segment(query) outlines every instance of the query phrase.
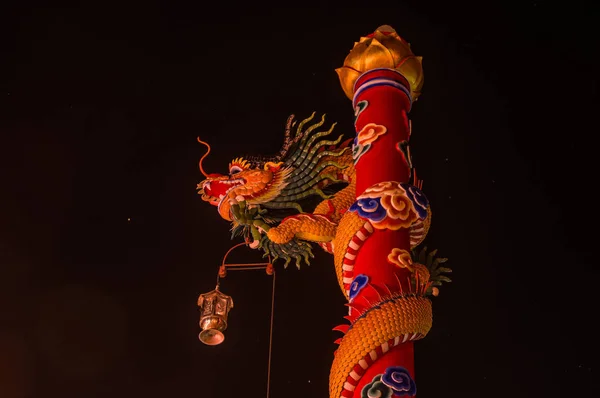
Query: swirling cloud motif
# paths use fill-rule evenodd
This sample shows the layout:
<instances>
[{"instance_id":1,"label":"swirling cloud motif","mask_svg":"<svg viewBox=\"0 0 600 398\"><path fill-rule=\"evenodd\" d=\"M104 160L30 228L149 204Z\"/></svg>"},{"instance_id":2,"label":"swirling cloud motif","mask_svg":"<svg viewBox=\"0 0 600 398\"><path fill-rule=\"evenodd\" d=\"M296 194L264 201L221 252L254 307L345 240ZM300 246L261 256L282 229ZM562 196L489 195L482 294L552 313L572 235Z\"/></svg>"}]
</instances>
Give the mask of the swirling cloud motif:
<instances>
[{"instance_id":1,"label":"swirling cloud motif","mask_svg":"<svg viewBox=\"0 0 600 398\"><path fill-rule=\"evenodd\" d=\"M427 199L422 191L416 187L412 185L404 183L400 185L404 188L413 204L414 207L418 214L420 219L425 219L427 216L427 209L429 205L428 199Z\"/></svg>"},{"instance_id":2,"label":"swirling cloud motif","mask_svg":"<svg viewBox=\"0 0 600 398\"><path fill-rule=\"evenodd\" d=\"M384 126L370 123L363 127L361 131L357 133L352 146L352 153L354 164L357 164L360 157L369 151L373 142L376 141L378 137L386 133L388 129ZM355 123L360 113L367 107L366 101L360 101L355 109ZM365 103L364 106L360 104Z\"/></svg>"},{"instance_id":3,"label":"swirling cloud motif","mask_svg":"<svg viewBox=\"0 0 600 398\"><path fill-rule=\"evenodd\" d=\"M355 166L362 155L363 155L370 149L371 145L369 144L365 145L361 145L357 144L357 138L355 138L354 141L352 148L352 155Z\"/></svg>"},{"instance_id":4,"label":"swirling cloud motif","mask_svg":"<svg viewBox=\"0 0 600 398\"><path fill-rule=\"evenodd\" d=\"M386 385L381 381L382 375L378 375L373 378L372 382L365 385L361 391L361 398L391 398L393 394L393 389Z\"/></svg>"},{"instance_id":5,"label":"swirling cloud motif","mask_svg":"<svg viewBox=\"0 0 600 398\"><path fill-rule=\"evenodd\" d=\"M388 129L382 125L378 125L374 123L368 123L362 128L360 132L357 133L356 140L357 144L365 146L363 145L371 144L376 141L378 137L386 133Z\"/></svg>"},{"instance_id":6,"label":"swirling cloud motif","mask_svg":"<svg viewBox=\"0 0 600 398\"><path fill-rule=\"evenodd\" d=\"M368 101L364 100L357 102L354 111L355 120L354 118L354 123L355 125L358 119L358 118L362 112L366 109L368 105Z\"/></svg>"},{"instance_id":7,"label":"swirling cloud motif","mask_svg":"<svg viewBox=\"0 0 600 398\"><path fill-rule=\"evenodd\" d=\"M368 276L364 275L365 274L360 274L355 277L350 287L349 295L349 299L352 300L356 297L359 292L367 285L369 280Z\"/></svg>"},{"instance_id":8,"label":"swirling cloud motif","mask_svg":"<svg viewBox=\"0 0 600 398\"><path fill-rule=\"evenodd\" d=\"M395 395L404 396L416 396L416 385L409 373L408 370L403 367L397 366L387 368L385 372L381 377L381 382L392 389Z\"/></svg>"},{"instance_id":9,"label":"swirling cloud motif","mask_svg":"<svg viewBox=\"0 0 600 398\"><path fill-rule=\"evenodd\" d=\"M381 202L380 198L358 198L356 202L350 206L348 211L355 212L363 218L369 219L373 222L380 222L387 217L387 213L385 208L381 206Z\"/></svg>"},{"instance_id":10,"label":"swirling cloud motif","mask_svg":"<svg viewBox=\"0 0 600 398\"><path fill-rule=\"evenodd\" d=\"M408 228L417 220L426 218L428 202L423 193L415 187L409 184L403 184L391 181L376 184L368 188L358 197L356 202L348 209L357 213L362 217L370 220L374 228L397 230L401 228Z\"/></svg>"},{"instance_id":11,"label":"swirling cloud motif","mask_svg":"<svg viewBox=\"0 0 600 398\"><path fill-rule=\"evenodd\" d=\"M391 252L389 253L387 258L390 263L399 267L400 268L405 268L412 272L414 271L412 259L410 252L406 250L398 248L393 248Z\"/></svg>"}]
</instances>

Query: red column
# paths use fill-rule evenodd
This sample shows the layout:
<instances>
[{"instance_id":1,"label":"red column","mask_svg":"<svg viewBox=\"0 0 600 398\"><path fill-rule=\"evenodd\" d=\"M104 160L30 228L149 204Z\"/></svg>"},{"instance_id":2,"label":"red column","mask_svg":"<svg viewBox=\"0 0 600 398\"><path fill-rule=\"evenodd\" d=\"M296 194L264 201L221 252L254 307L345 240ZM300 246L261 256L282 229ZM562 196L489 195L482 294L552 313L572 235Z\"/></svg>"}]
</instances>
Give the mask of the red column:
<instances>
[{"instance_id":1,"label":"red column","mask_svg":"<svg viewBox=\"0 0 600 398\"><path fill-rule=\"evenodd\" d=\"M356 173L356 200L340 222L334 248L338 277L349 300L350 312L348 318L350 325L342 325L336 328L344 334L334 360L330 377L330 398L362 398L372 396L414 397L416 393L413 341L424 337L431 326L431 303L425 296L430 274L424 265L412 262L410 246L419 244L427 232L430 214L428 201L419 189L409 183L413 174L409 148L411 126L408 116L412 103L419 96L423 83L421 59L413 54L408 43L389 26L381 26L374 33L360 39L337 71L345 93L354 103L356 136L352 147Z\"/></svg>"},{"instance_id":2,"label":"red column","mask_svg":"<svg viewBox=\"0 0 600 398\"><path fill-rule=\"evenodd\" d=\"M361 194L368 188L378 183L389 181L407 183L411 175L409 162L398 148L399 143L408 141L410 134L410 127L408 115L411 105L409 86L405 78L396 71L388 69L377 69L365 73L356 81L353 103L356 113L360 112L355 123L358 142L361 133L366 135L370 126L383 126L386 130L372 142L369 149L359 158L356 167L357 196ZM388 254L395 248L410 250L409 229L401 228L397 230L374 230L373 234L366 240L358 252L354 266L354 275L368 275L371 285L396 287L399 279L405 290L409 290L408 281L411 273L406 269L401 269L387 261ZM401 366L407 369L414 379L414 365L413 342L408 341L395 347L372 364L361 378L354 392L356 397L360 397L364 385L370 383L376 375L384 373L389 366ZM360 301L360 296L365 296L370 301L375 301L374 292L369 289L362 289L353 300Z\"/></svg>"}]
</instances>

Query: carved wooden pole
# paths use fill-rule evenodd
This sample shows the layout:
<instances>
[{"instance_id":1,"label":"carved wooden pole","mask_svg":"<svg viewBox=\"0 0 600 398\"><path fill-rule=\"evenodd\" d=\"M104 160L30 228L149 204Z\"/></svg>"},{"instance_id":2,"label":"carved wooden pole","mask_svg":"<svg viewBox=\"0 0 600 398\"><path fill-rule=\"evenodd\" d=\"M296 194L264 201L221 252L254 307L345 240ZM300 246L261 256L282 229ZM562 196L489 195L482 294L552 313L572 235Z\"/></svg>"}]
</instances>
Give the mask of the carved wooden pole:
<instances>
[{"instance_id":1,"label":"carved wooden pole","mask_svg":"<svg viewBox=\"0 0 600 398\"><path fill-rule=\"evenodd\" d=\"M336 239L334 248L336 259L341 259L344 291L349 300L350 313L348 317L350 324L338 328L345 334L336 353L330 377L330 398L415 396L413 341L424 337L431 326L431 302L425 297L427 291L432 292L427 267L412 261L411 249L421 242L427 233L430 219L429 205L415 180L410 156L409 143L411 128L408 114L423 85L421 58L413 55L409 44L397 35L393 28L381 25L373 34L361 38L348 55L342 68L337 69L344 92L354 102L356 135L353 147L353 154L356 170L356 201L340 223L339 230L352 230L351 225L363 225L362 230L350 237Z\"/></svg>"}]
</instances>

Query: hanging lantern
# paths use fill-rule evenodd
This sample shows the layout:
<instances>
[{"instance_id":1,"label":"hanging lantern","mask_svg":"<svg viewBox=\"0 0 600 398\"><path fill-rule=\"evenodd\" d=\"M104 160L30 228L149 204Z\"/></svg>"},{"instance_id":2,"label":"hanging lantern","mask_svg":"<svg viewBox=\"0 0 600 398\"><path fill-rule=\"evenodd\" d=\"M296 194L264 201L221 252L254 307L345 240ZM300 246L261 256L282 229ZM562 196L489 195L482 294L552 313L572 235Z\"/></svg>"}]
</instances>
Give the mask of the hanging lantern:
<instances>
[{"instance_id":1,"label":"hanging lantern","mask_svg":"<svg viewBox=\"0 0 600 398\"><path fill-rule=\"evenodd\" d=\"M215 289L209 293L201 294L198 299L198 304L200 311L200 319L199 324L202 331L199 335L199 340L205 344L210 345L217 345L223 342L225 338L223 332L227 327L227 319L230 309L233 308L233 301L231 297L226 295L219 291L218 284Z\"/></svg>"}]
</instances>

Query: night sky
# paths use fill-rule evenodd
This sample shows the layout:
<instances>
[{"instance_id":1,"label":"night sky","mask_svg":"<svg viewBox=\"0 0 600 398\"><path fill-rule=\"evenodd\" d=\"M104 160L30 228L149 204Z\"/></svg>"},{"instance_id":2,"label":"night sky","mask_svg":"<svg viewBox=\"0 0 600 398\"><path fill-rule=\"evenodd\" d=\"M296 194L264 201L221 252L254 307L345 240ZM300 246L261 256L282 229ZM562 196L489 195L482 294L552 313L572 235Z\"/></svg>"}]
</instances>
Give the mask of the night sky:
<instances>
[{"instance_id":1,"label":"night sky","mask_svg":"<svg viewBox=\"0 0 600 398\"><path fill-rule=\"evenodd\" d=\"M416 344L416 378L420 398L600 397L598 352L597 245L597 150L600 58L599 7L576 2L539 1L508 2L414 1L319 3L295 2L274 9L258 3L130 2L86 1L85 5L21 2L0 10L0 398L265 397L266 386L271 280L263 271L231 272L221 288L235 300L224 345L209 348L198 341L197 295L214 288L217 269L231 242L228 224L196 194L196 184L203 179L197 164L205 149L195 141L199 135L214 147L205 164L208 171L225 173L232 157L275 153L280 147L288 114L303 118L316 111L339 123L336 131L353 137L353 111L335 73L355 41L384 24L392 25L424 59L425 83L422 96L413 108L412 156L433 210L432 228L425 244L449 259L453 279L434 300L434 326L428 337ZM347 312L335 278L332 257L316 247L311 267L277 269L271 397L328 397L328 377L338 332L331 331ZM260 253L238 248L230 261L260 261Z\"/></svg>"}]
</instances>

